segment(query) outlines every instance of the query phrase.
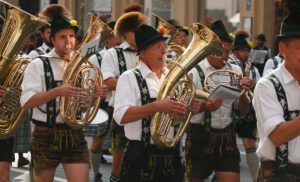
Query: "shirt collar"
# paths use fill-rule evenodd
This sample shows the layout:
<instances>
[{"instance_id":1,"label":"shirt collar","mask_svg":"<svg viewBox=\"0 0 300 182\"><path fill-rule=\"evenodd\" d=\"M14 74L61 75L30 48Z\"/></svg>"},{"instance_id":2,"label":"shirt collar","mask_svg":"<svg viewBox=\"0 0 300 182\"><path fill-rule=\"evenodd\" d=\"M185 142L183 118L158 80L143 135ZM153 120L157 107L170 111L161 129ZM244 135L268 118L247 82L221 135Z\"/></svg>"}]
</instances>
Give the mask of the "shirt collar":
<instances>
[{"instance_id":1,"label":"shirt collar","mask_svg":"<svg viewBox=\"0 0 300 182\"><path fill-rule=\"evenodd\" d=\"M125 41L120 45L123 49L124 50L131 47L130 46L127 42L128 41Z\"/></svg>"},{"instance_id":2,"label":"shirt collar","mask_svg":"<svg viewBox=\"0 0 300 182\"><path fill-rule=\"evenodd\" d=\"M153 73L151 69L142 61L141 60L138 66L139 69L141 73L143 78L146 78L149 74ZM164 75L168 75L167 74L169 71L165 66L162 71L163 76Z\"/></svg>"},{"instance_id":3,"label":"shirt collar","mask_svg":"<svg viewBox=\"0 0 300 182\"><path fill-rule=\"evenodd\" d=\"M205 70L211 69L214 70L216 69L212 66L210 64L207 59L206 57L203 61L205 62L203 63L204 65Z\"/></svg>"},{"instance_id":4,"label":"shirt collar","mask_svg":"<svg viewBox=\"0 0 300 182\"><path fill-rule=\"evenodd\" d=\"M53 49L51 48L45 43L43 43L42 46L43 50L47 51L46 50L48 49L50 51Z\"/></svg>"},{"instance_id":5,"label":"shirt collar","mask_svg":"<svg viewBox=\"0 0 300 182\"><path fill-rule=\"evenodd\" d=\"M292 82L292 81L296 81L294 78L286 68L284 64L281 64L279 69L281 70L281 74L283 79L284 84L288 84Z\"/></svg>"},{"instance_id":6,"label":"shirt collar","mask_svg":"<svg viewBox=\"0 0 300 182\"><path fill-rule=\"evenodd\" d=\"M60 57L55 51L55 48L53 48L48 54L50 57L55 58L62 61L67 61L69 60L65 60ZM70 58L72 58L72 57L74 53L75 52L71 52L71 54Z\"/></svg>"}]
</instances>

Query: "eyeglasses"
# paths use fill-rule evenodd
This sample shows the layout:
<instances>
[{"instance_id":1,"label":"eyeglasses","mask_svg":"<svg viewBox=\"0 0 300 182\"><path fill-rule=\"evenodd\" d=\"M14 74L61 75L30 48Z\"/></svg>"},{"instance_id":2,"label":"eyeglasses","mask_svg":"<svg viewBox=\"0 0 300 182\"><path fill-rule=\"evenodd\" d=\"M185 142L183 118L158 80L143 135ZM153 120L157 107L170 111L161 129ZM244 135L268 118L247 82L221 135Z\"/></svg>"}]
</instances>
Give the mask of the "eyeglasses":
<instances>
[{"instance_id":1,"label":"eyeglasses","mask_svg":"<svg viewBox=\"0 0 300 182\"><path fill-rule=\"evenodd\" d=\"M168 44L163 43L165 44L159 44L152 47L160 51L165 50L166 50L168 46L166 45Z\"/></svg>"}]
</instances>

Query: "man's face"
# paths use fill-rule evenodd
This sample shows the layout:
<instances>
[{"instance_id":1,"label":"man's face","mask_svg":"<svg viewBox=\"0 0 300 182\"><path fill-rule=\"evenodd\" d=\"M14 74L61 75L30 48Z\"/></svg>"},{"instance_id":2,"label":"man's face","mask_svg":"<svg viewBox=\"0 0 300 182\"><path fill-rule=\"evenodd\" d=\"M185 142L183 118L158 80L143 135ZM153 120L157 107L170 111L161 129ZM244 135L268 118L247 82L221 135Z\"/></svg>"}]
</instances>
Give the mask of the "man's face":
<instances>
[{"instance_id":1,"label":"man's face","mask_svg":"<svg viewBox=\"0 0 300 182\"><path fill-rule=\"evenodd\" d=\"M225 65L225 61L226 63L229 58L229 55L232 49L232 43L228 42L226 42L222 41L223 46L224 48L224 52L223 56L219 57L218 56L210 55L207 57L207 59L211 66L215 68L216 69L220 69L224 67Z\"/></svg>"},{"instance_id":2,"label":"man's face","mask_svg":"<svg viewBox=\"0 0 300 182\"><path fill-rule=\"evenodd\" d=\"M255 39L255 45L258 46L264 46L265 41L257 39Z\"/></svg>"},{"instance_id":3,"label":"man's face","mask_svg":"<svg viewBox=\"0 0 300 182\"><path fill-rule=\"evenodd\" d=\"M106 45L107 44L106 46L109 48L113 47L121 43L120 39L114 36L110 36L112 37L108 38Z\"/></svg>"},{"instance_id":4,"label":"man's face","mask_svg":"<svg viewBox=\"0 0 300 182\"><path fill-rule=\"evenodd\" d=\"M56 51L59 55L69 55L73 50L75 46L76 40L75 31L72 29L63 29L59 31L55 33L55 34L51 39L53 44Z\"/></svg>"},{"instance_id":5,"label":"man's face","mask_svg":"<svg viewBox=\"0 0 300 182\"><path fill-rule=\"evenodd\" d=\"M165 65L164 58L166 54L167 50L167 46L166 42L162 40L162 41L157 42L149 46L144 50L141 52L140 56L143 61L151 68L155 68L162 69L164 66Z\"/></svg>"},{"instance_id":6,"label":"man's face","mask_svg":"<svg viewBox=\"0 0 300 182\"><path fill-rule=\"evenodd\" d=\"M285 60L285 64L287 68L295 70L300 74L300 39L293 39L285 43L281 42L279 45L280 52L283 56Z\"/></svg>"},{"instance_id":7,"label":"man's face","mask_svg":"<svg viewBox=\"0 0 300 182\"><path fill-rule=\"evenodd\" d=\"M186 34L183 33L181 34L173 40L174 43L180 45L180 46L184 46L184 48L187 44L187 38Z\"/></svg>"},{"instance_id":8,"label":"man's face","mask_svg":"<svg viewBox=\"0 0 300 182\"><path fill-rule=\"evenodd\" d=\"M135 36L134 32L127 32L124 34L124 38L128 44L129 44L132 49L136 50Z\"/></svg>"},{"instance_id":9,"label":"man's face","mask_svg":"<svg viewBox=\"0 0 300 182\"><path fill-rule=\"evenodd\" d=\"M52 43L50 41L51 28L45 28L40 34L43 40L43 42L45 42L48 46L52 47Z\"/></svg>"},{"instance_id":10,"label":"man's face","mask_svg":"<svg viewBox=\"0 0 300 182\"><path fill-rule=\"evenodd\" d=\"M240 49L242 50L237 50L235 51L235 55L240 61L245 62L248 60L250 52L250 50L246 49Z\"/></svg>"}]
</instances>

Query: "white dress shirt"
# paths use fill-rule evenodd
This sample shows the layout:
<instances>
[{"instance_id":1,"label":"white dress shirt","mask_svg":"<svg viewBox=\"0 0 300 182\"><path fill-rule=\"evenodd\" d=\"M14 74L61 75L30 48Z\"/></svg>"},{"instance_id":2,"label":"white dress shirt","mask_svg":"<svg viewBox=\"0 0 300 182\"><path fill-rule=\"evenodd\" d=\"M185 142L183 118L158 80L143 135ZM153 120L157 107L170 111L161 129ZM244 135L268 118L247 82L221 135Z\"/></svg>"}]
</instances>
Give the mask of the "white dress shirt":
<instances>
[{"instance_id":1,"label":"white dress shirt","mask_svg":"<svg viewBox=\"0 0 300 182\"><path fill-rule=\"evenodd\" d=\"M275 55L275 57L271 59L268 59L266 63L264 68L263 75L264 76L271 72L273 69L274 71L275 66L274 61L273 59L276 59L278 63L277 68L282 64L283 60L278 54L276 57Z\"/></svg>"},{"instance_id":2,"label":"white dress shirt","mask_svg":"<svg viewBox=\"0 0 300 182\"><path fill-rule=\"evenodd\" d=\"M117 84L116 91L115 101L114 118L119 125L121 125L121 121L125 113L129 107L134 106L141 106L141 99L140 90L134 72L130 70L128 70L121 75ZM162 83L167 75L168 71L165 67L163 71L160 78L157 77L156 73L152 72L149 68L145 63L141 61L138 66L143 78L145 79L149 90L150 98L156 98ZM124 125L125 135L128 139L133 140L141 140L142 130L142 120L138 120ZM153 143L152 139L150 143Z\"/></svg>"},{"instance_id":3,"label":"white dress shirt","mask_svg":"<svg viewBox=\"0 0 300 182\"><path fill-rule=\"evenodd\" d=\"M108 79L109 78L119 78L120 74L118 56L117 58L117 53L115 49L116 48L109 48L105 53L102 62L102 66L101 68L104 80ZM130 48L129 44L126 42L124 42L119 46L122 47L125 60L127 69L128 70L135 67L137 63L139 58L136 54L136 52L134 52L126 51L127 48ZM112 91L112 95L109 102L109 106L114 106L115 92L116 91Z\"/></svg>"},{"instance_id":4,"label":"white dress shirt","mask_svg":"<svg viewBox=\"0 0 300 182\"><path fill-rule=\"evenodd\" d=\"M38 49L45 54L47 54L46 50L47 52L47 49L49 53L52 49L53 48L51 48L45 43L43 43L42 46L38 47L37 49ZM27 55L33 59L37 58L37 57L41 55L35 50L33 50Z\"/></svg>"},{"instance_id":5,"label":"white dress shirt","mask_svg":"<svg viewBox=\"0 0 300 182\"><path fill-rule=\"evenodd\" d=\"M223 129L225 128L232 123L232 108L221 105L221 107L217 110L213 112L211 112L211 127L217 129ZM198 89L203 90L203 86L202 86L200 77L196 68L194 68L188 73L191 73L193 78L193 82L195 85L196 89ZM203 71L203 72L205 76L216 70L216 69L211 66L207 60L208 59L204 59L204 60L199 63L198 63ZM200 112L202 113L195 114L192 118L190 122L196 124L204 124L204 112ZM229 65L232 67L232 70L242 75L242 72L239 66L232 64Z\"/></svg>"},{"instance_id":6,"label":"white dress shirt","mask_svg":"<svg viewBox=\"0 0 300 182\"><path fill-rule=\"evenodd\" d=\"M277 127L280 123L285 122L284 116L284 112L280 103L279 103L273 83L264 77L259 80L256 86L254 94L253 105L256 113L258 124L259 143L257 151L257 155L264 160L275 160L275 149L276 147L269 138L270 133ZM280 67L273 72L283 86L287 99L289 111L296 110L300 110L300 87L297 81L296 81L285 67L283 63ZM300 136L288 141L288 156L289 162L296 163L300 163Z\"/></svg>"},{"instance_id":7,"label":"white dress shirt","mask_svg":"<svg viewBox=\"0 0 300 182\"><path fill-rule=\"evenodd\" d=\"M91 63L100 69L103 76L103 72L101 68L103 60L103 57L105 53L108 50L105 48L103 48L99 53L102 58L101 65L99 65L98 59L95 53L94 55L93 55L87 60ZM107 102L109 102L110 98L111 98L112 92L110 91L111 92L107 92L105 100Z\"/></svg>"},{"instance_id":8,"label":"white dress shirt","mask_svg":"<svg viewBox=\"0 0 300 182\"><path fill-rule=\"evenodd\" d=\"M23 80L22 85L22 93L20 101L22 106L24 106L29 99L37 93L46 92L46 86L45 81L43 61L39 58L37 58L31 62L27 67L25 71ZM59 57L55 51L55 49L53 49L49 54L49 56L54 57L49 59L52 68L54 80L57 81L62 81L63 75L68 63L68 62L64 60L59 58ZM32 118L39 121L46 122L47 118L47 114L46 114L42 112L37 108L33 108L33 114ZM56 123L62 123L63 121L59 113L56 120ZM38 107L43 111L45 112L47 111L46 107L46 103ZM58 112L59 106L59 97L56 97L56 108Z\"/></svg>"}]
</instances>

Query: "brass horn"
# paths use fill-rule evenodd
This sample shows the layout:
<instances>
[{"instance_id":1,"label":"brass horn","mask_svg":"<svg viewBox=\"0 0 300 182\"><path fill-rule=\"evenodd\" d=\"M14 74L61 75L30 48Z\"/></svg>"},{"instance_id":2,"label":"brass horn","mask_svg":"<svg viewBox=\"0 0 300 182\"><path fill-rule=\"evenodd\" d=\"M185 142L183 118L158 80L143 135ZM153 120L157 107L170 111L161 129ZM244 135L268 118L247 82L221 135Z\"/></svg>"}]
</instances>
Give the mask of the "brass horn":
<instances>
[{"instance_id":1,"label":"brass horn","mask_svg":"<svg viewBox=\"0 0 300 182\"><path fill-rule=\"evenodd\" d=\"M168 74L165 79L158 93L157 100L161 100L169 97L176 100L190 105L191 101L194 96L201 97L207 97L207 93L196 91L192 82L187 76L188 80L181 79L188 74L186 73L190 70L201 60L203 60L208 54L223 55L223 48L221 42L217 36L210 29L205 26L198 23L194 23L191 27L191 31L193 32L193 37L191 42L178 61L175 65L176 65ZM178 119L174 118L166 113L158 112L153 116L151 123L151 135L154 142L157 146L162 148L167 147L174 147L179 141L179 140L184 133L187 127L192 115L191 111L188 111L182 118ZM169 135L171 127L178 124L179 122L180 124L178 131L174 137Z\"/></svg>"},{"instance_id":2,"label":"brass horn","mask_svg":"<svg viewBox=\"0 0 300 182\"><path fill-rule=\"evenodd\" d=\"M103 78L100 69L95 66L87 61L87 57L82 57L80 53L83 45L88 42L94 40L101 35L102 31L111 31L108 25L103 22L99 19L92 15L90 17L90 24L86 34L81 45L72 57L64 73L63 78L63 84L68 84L74 86L81 87L88 95L82 98L69 97L71 98L64 97L60 97L60 113L63 119L67 124L73 128L82 128L90 123L96 115L100 104L101 98L94 96L95 89L102 84ZM77 115L80 114L80 116Z\"/></svg>"},{"instance_id":3,"label":"brass horn","mask_svg":"<svg viewBox=\"0 0 300 182\"><path fill-rule=\"evenodd\" d=\"M34 30L40 26L48 23L43 21L36 17L30 14L19 9L8 3L1 0L0 5L3 6L6 11L6 17L3 28L1 33L0 42L1 42L0 49L0 85L2 85L8 89L8 93L2 98L0 98L0 139L5 139L9 137L16 131L17 127L22 120L23 116L23 110L20 104L21 87L24 71L30 60L29 58L22 58L15 60L26 39Z\"/></svg>"}]
</instances>

